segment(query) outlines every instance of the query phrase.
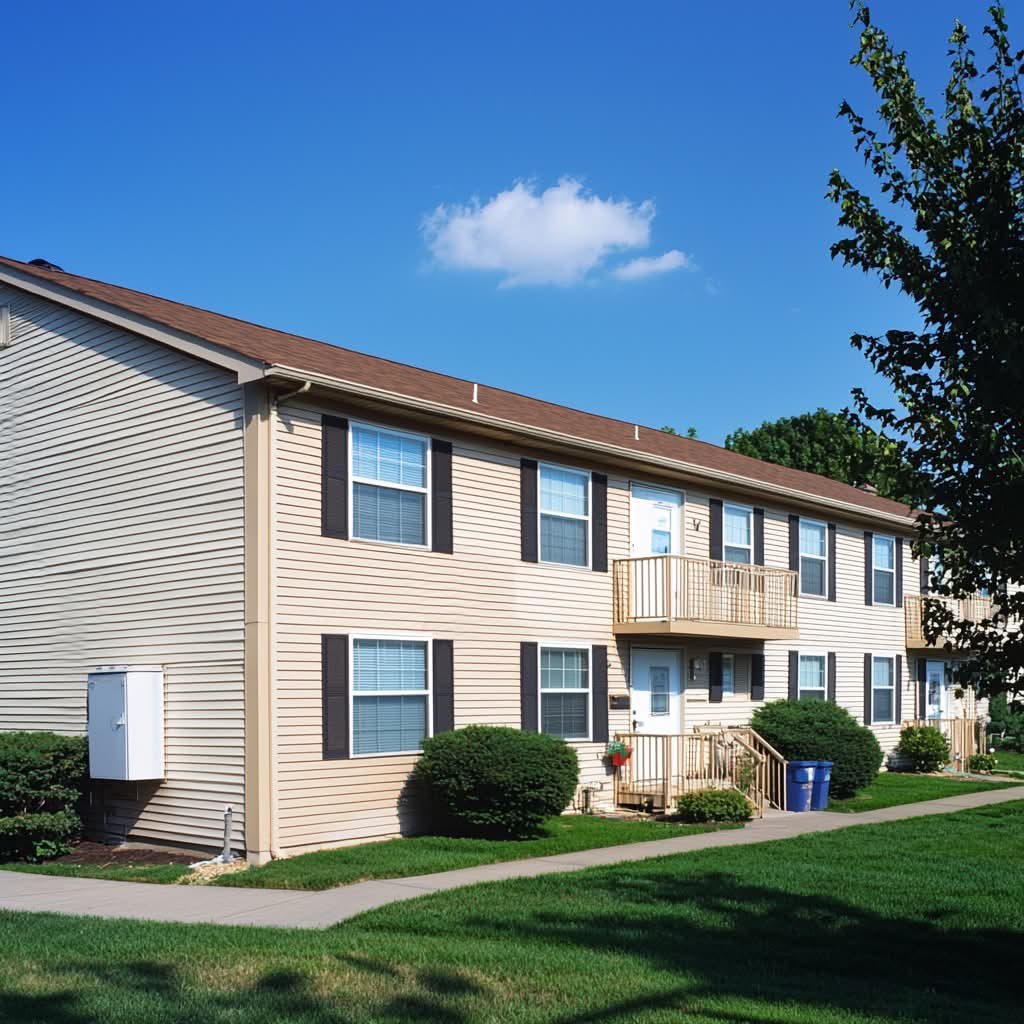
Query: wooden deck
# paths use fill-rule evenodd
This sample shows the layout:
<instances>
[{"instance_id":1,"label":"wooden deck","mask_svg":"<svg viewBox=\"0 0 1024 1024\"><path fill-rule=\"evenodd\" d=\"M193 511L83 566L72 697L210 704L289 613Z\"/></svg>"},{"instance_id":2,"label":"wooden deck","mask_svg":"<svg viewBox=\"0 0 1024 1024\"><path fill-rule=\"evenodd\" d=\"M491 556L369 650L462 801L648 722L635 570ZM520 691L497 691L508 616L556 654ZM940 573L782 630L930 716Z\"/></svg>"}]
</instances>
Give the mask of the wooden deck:
<instances>
[{"instance_id":1,"label":"wooden deck","mask_svg":"<svg viewBox=\"0 0 1024 1024\"><path fill-rule=\"evenodd\" d=\"M762 815L766 805L785 810L786 761L752 729L705 728L682 734L619 733L614 737L633 749L630 759L616 770L614 781L614 798L617 806L643 807L651 810L672 811L678 798L697 789L730 788L742 792L753 804L758 815Z\"/></svg>"}]
</instances>

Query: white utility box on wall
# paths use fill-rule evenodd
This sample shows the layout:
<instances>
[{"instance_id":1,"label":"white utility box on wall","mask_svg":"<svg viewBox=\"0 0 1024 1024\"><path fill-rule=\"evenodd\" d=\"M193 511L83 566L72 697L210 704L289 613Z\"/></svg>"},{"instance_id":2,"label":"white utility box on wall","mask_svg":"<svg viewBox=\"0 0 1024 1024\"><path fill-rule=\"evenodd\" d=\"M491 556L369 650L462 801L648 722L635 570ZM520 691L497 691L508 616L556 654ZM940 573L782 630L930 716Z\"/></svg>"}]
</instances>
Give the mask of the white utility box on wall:
<instances>
[{"instance_id":1,"label":"white utility box on wall","mask_svg":"<svg viewBox=\"0 0 1024 1024\"><path fill-rule=\"evenodd\" d=\"M101 666L88 674L88 728L90 777L97 779L120 780L151 780L164 778L164 714L163 671L161 666Z\"/></svg>"}]
</instances>

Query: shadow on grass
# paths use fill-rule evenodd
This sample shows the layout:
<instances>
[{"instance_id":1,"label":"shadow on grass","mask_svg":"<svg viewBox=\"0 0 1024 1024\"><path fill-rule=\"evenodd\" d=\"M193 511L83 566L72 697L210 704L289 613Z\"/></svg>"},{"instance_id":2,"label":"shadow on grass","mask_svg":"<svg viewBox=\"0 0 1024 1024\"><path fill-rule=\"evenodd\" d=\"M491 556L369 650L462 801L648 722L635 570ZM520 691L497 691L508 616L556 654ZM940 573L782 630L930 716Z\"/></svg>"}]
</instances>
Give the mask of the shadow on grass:
<instances>
[{"instance_id":1,"label":"shadow on grass","mask_svg":"<svg viewBox=\"0 0 1024 1024\"><path fill-rule=\"evenodd\" d=\"M496 1019L541 1020L555 1024L601 1024L645 1020L674 1020L685 1014L707 1021L800 1024L856 1018L923 1022L1013 1020L1020 1011L1014 983L1024 951L1023 934L1008 928L961 929L954 925L963 908L931 901L932 912L915 919L856 906L827 894L797 895L716 872L681 878L668 866L621 877L606 872L588 878L587 901L541 899L537 889L501 903L491 890L475 890L476 910L432 911L436 898L330 932L306 955L302 932L277 943L293 966L283 970L268 952L266 970L242 984L204 982L175 964L172 938L161 959L106 963L83 960L47 970L40 980L62 991L29 995L0 992L0 1021L40 1024L109 1024L132 1020L148 1024L308 1024L405 1021L463 1024ZM474 948L494 950L495 944L507 944L516 969L500 968L505 980L474 963ZM322 962L325 954L338 965L330 977L341 996L328 993L314 972L302 970L302 956ZM212 942L209 957L229 960L240 944L229 940L221 950ZM239 940L246 955L260 952L257 939ZM449 947L455 967L441 960ZM387 957L366 954L387 946ZM508 915L483 910L509 906ZM590 901L600 912L583 912Z\"/></svg>"}]
</instances>

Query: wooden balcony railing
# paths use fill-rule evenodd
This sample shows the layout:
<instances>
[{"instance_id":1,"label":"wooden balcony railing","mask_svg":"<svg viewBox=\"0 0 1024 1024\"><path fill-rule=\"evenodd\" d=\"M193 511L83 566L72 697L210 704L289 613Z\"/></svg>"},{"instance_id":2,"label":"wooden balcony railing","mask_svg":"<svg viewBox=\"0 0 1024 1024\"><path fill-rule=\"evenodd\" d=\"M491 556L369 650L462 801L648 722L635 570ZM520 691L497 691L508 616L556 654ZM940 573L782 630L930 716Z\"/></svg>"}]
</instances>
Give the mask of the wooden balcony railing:
<instances>
[{"instance_id":1,"label":"wooden balcony railing","mask_svg":"<svg viewBox=\"0 0 1024 1024\"><path fill-rule=\"evenodd\" d=\"M746 637L756 639L783 639L797 637L797 573L786 569L671 555L660 555L617 560L614 564L614 624L617 632L648 633L664 632L697 635Z\"/></svg>"},{"instance_id":2,"label":"wooden balcony railing","mask_svg":"<svg viewBox=\"0 0 1024 1024\"><path fill-rule=\"evenodd\" d=\"M925 602L934 602L949 607L956 619L972 622L979 622L992 616L994 608L992 598L987 596L977 595L964 599L932 595L907 595L904 600L906 631L906 646L910 649L942 649L946 640L941 636L931 644L925 635L923 620Z\"/></svg>"}]
</instances>

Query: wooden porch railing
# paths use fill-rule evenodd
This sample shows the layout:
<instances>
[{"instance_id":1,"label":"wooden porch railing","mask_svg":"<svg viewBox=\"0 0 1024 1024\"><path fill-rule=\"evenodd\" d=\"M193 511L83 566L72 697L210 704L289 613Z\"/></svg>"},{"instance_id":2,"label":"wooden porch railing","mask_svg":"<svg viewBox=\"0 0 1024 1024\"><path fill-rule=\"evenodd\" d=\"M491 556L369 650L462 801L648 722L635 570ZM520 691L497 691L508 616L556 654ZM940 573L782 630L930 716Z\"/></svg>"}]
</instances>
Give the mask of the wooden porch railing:
<instances>
[{"instance_id":1,"label":"wooden porch railing","mask_svg":"<svg viewBox=\"0 0 1024 1024\"><path fill-rule=\"evenodd\" d=\"M616 560L614 564L614 618L616 623L634 623L649 620L676 620L797 629L797 573L786 569L672 555L658 555Z\"/></svg>"},{"instance_id":2,"label":"wooden porch railing","mask_svg":"<svg viewBox=\"0 0 1024 1024\"><path fill-rule=\"evenodd\" d=\"M684 734L619 733L616 737L632 749L632 758L616 770L614 781L615 805L647 806L670 812L678 798L687 793L706 788L733 788L741 792L750 800L759 816L763 814L765 803L785 810L785 783L786 763L774 749L750 729L707 729Z\"/></svg>"},{"instance_id":3,"label":"wooden porch railing","mask_svg":"<svg viewBox=\"0 0 1024 1024\"><path fill-rule=\"evenodd\" d=\"M979 718L937 718L904 720L902 726L930 726L938 728L946 738L950 749L951 765L966 772L969 758L975 754L985 752L984 741L984 724Z\"/></svg>"},{"instance_id":4,"label":"wooden porch railing","mask_svg":"<svg viewBox=\"0 0 1024 1024\"><path fill-rule=\"evenodd\" d=\"M926 601L944 605L949 608L957 619L977 623L993 615L994 607L992 597L977 595L963 599L933 595L907 595L904 601L906 632L906 646L911 649L932 647L941 648L946 640L940 636L934 643L930 643L925 635L923 620Z\"/></svg>"}]
</instances>

